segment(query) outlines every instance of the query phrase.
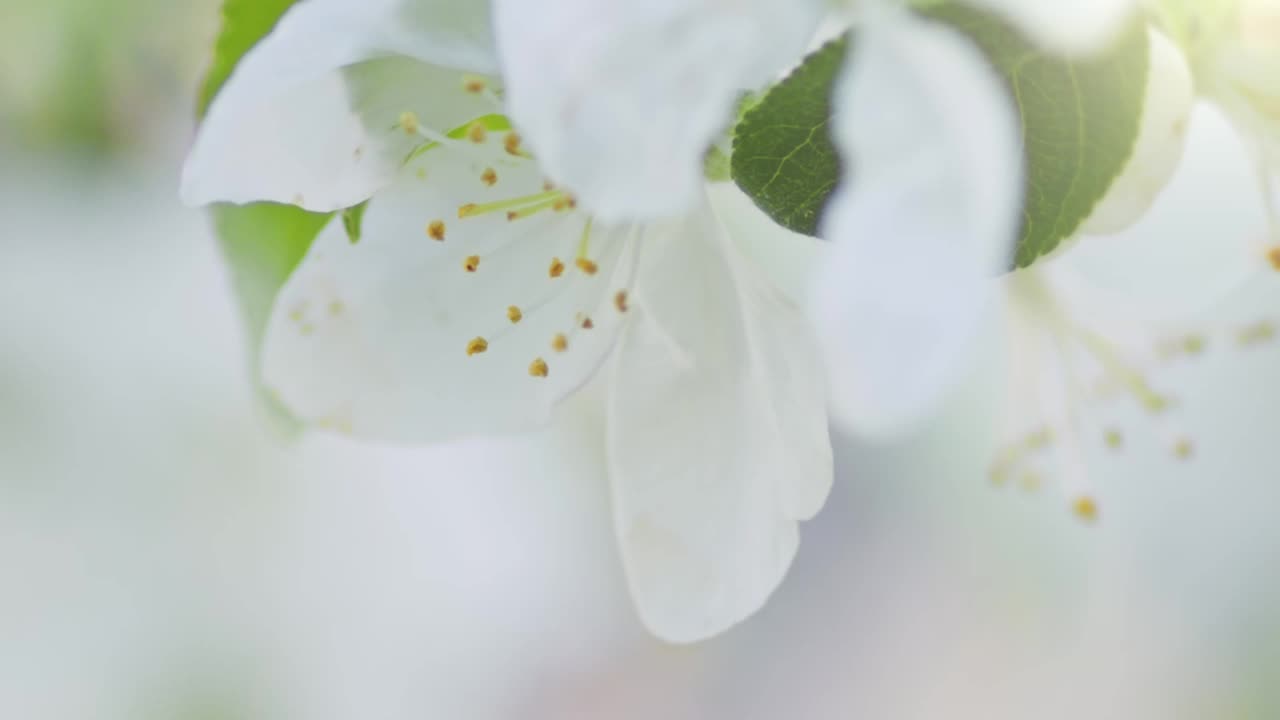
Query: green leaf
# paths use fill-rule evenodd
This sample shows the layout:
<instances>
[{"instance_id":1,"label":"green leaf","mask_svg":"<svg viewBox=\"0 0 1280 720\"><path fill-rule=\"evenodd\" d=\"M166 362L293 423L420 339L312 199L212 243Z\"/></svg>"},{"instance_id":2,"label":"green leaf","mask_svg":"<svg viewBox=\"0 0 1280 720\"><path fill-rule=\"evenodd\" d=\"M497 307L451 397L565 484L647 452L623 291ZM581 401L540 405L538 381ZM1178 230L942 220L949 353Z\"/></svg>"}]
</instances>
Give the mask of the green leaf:
<instances>
[{"instance_id":1,"label":"green leaf","mask_svg":"<svg viewBox=\"0 0 1280 720\"><path fill-rule=\"evenodd\" d=\"M832 84L845 59L848 40L843 36L809 55L800 66L763 96L748 105L735 129L730 168L733 179L764 212L781 225L797 232L814 236L823 205L840 180L841 164L829 132Z\"/></svg>"},{"instance_id":2,"label":"green leaf","mask_svg":"<svg viewBox=\"0 0 1280 720\"><path fill-rule=\"evenodd\" d=\"M1008 85L1021 117L1027 170L1023 222L1013 264L1025 268L1075 233L1123 169L1132 152L1140 125L1147 78L1147 38L1144 24L1136 21L1107 52L1085 60L1070 61L1045 53L996 16L953 2L942 2L918 11L925 17L941 22L972 38ZM797 232L814 235L823 206L839 181L842 169L829 135L832 84L845 60L848 39L837 40L812 54L791 74L745 111L737 127L731 164L734 181L776 222Z\"/></svg>"},{"instance_id":3,"label":"green leaf","mask_svg":"<svg viewBox=\"0 0 1280 720\"><path fill-rule=\"evenodd\" d=\"M1105 54L1072 62L1046 55L999 18L956 4L948 4L929 9L925 14L963 32L975 41L1009 84L1021 115L1026 159L1026 181L1023 222L1013 264L1025 268L1075 234L1127 164L1137 140L1147 84L1148 50L1145 24L1136 21Z\"/></svg>"},{"instance_id":4,"label":"green leaf","mask_svg":"<svg viewBox=\"0 0 1280 720\"><path fill-rule=\"evenodd\" d=\"M359 204L346 209L341 214L343 225L349 240L351 244L356 244L360 241L363 215L368 205L368 200Z\"/></svg>"},{"instance_id":5,"label":"green leaf","mask_svg":"<svg viewBox=\"0 0 1280 720\"><path fill-rule=\"evenodd\" d=\"M258 359L262 340L276 294L302 258L331 215L310 213L289 205L259 203L243 206L220 204L210 208L214 229L224 258L227 263L247 334L254 383L262 390ZM198 113L202 116L243 55L271 30L281 15L293 4L294 0L226 0L222 8L223 26L216 43L214 57L199 98ZM260 392L260 396L281 430L295 431L298 425L268 392Z\"/></svg>"}]
</instances>

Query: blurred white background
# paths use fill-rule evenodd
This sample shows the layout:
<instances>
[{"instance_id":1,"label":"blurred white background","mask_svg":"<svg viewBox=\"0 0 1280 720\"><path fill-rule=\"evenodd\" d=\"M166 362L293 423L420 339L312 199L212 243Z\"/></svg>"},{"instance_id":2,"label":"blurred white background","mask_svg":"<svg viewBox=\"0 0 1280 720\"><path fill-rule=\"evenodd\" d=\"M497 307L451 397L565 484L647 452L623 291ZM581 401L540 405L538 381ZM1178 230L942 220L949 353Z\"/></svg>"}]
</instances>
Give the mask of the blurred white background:
<instances>
[{"instance_id":1,"label":"blurred white background","mask_svg":"<svg viewBox=\"0 0 1280 720\"><path fill-rule=\"evenodd\" d=\"M1124 452L1097 450L1090 462L1103 515L1094 527L1077 522L1056 489L995 488L986 480L1002 366L987 361L936 422L899 446L870 446L838 437L838 482L826 509L806 527L797 565L764 611L724 636L695 647L667 647L645 636L631 609L613 550L596 397L586 392L544 433L419 450L387 450L321 435L283 444L260 419L250 391L234 300L203 215L176 203L176 176L192 125L193 92L217 23L217 3L0 0L0 671L0 717L17 719L246 720L565 718L1280 718L1280 459L1280 346L1241 352L1228 342L1155 376L1180 395L1179 427L1195 440L1195 459L1180 463L1140 419L1129 418ZM1219 333L1280 310L1280 278L1258 271L1240 286L1241 249L1260 234L1262 220L1247 161L1223 119L1207 109L1197 114L1184 167L1149 219L1122 237L1089 239L1074 258L1097 279L1163 306L1194 308L1193 325Z\"/></svg>"}]
</instances>

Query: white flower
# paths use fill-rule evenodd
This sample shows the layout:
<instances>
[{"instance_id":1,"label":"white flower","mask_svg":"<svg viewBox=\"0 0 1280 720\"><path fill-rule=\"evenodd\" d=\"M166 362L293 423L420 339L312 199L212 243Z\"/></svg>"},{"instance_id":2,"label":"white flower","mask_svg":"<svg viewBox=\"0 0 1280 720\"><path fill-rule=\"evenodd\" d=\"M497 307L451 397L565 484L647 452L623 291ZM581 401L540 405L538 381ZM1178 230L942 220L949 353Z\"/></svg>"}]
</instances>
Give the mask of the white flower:
<instances>
[{"instance_id":1,"label":"white flower","mask_svg":"<svg viewBox=\"0 0 1280 720\"><path fill-rule=\"evenodd\" d=\"M567 189L552 184L503 115L495 79L468 73L492 70L477 34L453 31L454 7L473 7L465 0L424 5L422 32L407 31L404 6L311 0L297 5L244 61L215 101L185 171L184 194L195 202L281 200L316 209L337 209L369 198L359 242L351 242L339 221L329 222L276 300L264 347L264 379L302 419L367 438L404 443L531 427L547 421L556 403L578 388L609 360L607 451L617 533L627 574L641 616L654 633L676 642L705 638L755 611L780 581L798 545L797 523L819 510L831 484L831 462L820 361L804 317L742 257L700 189L686 213L649 223L605 222ZM595 147L597 163L624 174L626 156Z\"/></svg>"},{"instance_id":2,"label":"white flower","mask_svg":"<svg viewBox=\"0 0 1280 720\"><path fill-rule=\"evenodd\" d=\"M1261 198L1269 220L1266 255L1275 269L1280 270L1280 148L1280 0L1218 0L1214 2L1190 2L1186 0L1150 0L1155 15L1188 55L1197 78L1197 90L1222 107L1233 119L1256 158Z\"/></svg>"}]
</instances>

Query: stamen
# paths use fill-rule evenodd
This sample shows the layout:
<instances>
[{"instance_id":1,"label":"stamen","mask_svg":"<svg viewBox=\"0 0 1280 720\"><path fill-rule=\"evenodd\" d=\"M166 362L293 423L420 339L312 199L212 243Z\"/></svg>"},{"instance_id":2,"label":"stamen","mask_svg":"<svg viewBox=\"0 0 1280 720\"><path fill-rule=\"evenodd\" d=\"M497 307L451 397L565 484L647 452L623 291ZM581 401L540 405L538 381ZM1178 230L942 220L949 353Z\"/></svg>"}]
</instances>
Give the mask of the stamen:
<instances>
[{"instance_id":1,"label":"stamen","mask_svg":"<svg viewBox=\"0 0 1280 720\"><path fill-rule=\"evenodd\" d=\"M466 354L469 356L473 356L485 352L488 348L488 342L482 337L476 337L467 343L466 348Z\"/></svg>"},{"instance_id":2,"label":"stamen","mask_svg":"<svg viewBox=\"0 0 1280 720\"><path fill-rule=\"evenodd\" d=\"M406 134L411 136L419 134L420 124L417 115L410 111L404 111L399 117L398 125Z\"/></svg>"},{"instance_id":3,"label":"stamen","mask_svg":"<svg viewBox=\"0 0 1280 720\"><path fill-rule=\"evenodd\" d=\"M430 222L427 227L427 235L437 241L444 241L446 228L445 223L441 220L436 219Z\"/></svg>"},{"instance_id":4,"label":"stamen","mask_svg":"<svg viewBox=\"0 0 1280 720\"><path fill-rule=\"evenodd\" d=\"M627 292L624 290L618 290L614 297L614 304L617 311L625 313L629 310Z\"/></svg>"},{"instance_id":5,"label":"stamen","mask_svg":"<svg viewBox=\"0 0 1280 720\"><path fill-rule=\"evenodd\" d=\"M474 121L469 127L467 131L467 139L476 144L482 144L487 138L487 131L483 124Z\"/></svg>"},{"instance_id":6,"label":"stamen","mask_svg":"<svg viewBox=\"0 0 1280 720\"><path fill-rule=\"evenodd\" d=\"M568 338L562 333L558 333L553 338L551 344L552 349L557 352L565 352L568 348Z\"/></svg>"},{"instance_id":7,"label":"stamen","mask_svg":"<svg viewBox=\"0 0 1280 720\"><path fill-rule=\"evenodd\" d=\"M563 274L565 267L564 263L558 258L553 258L549 268L549 276L552 278L558 278Z\"/></svg>"},{"instance_id":8,"label":"stamen","mask_svg":"<svg viewBox=\"0 0 1280 720\"><path fill-rule=\"evenodd\" d=\"M1123 448L1124 440L1122 433L1116 429L1108 429L1104 434L1104 440L1108 448L1112 450L1118 451Z\"/></svg>"},{"instance_id":9,"label":"stamen","mask_svg":"<svg viewBox=\"0 0 1280 720\"><path fill-rule=\"evenodd\" d=\"M465 258L463 266L466 272L473 273L477 271L480 261L480 257L477 255L472 255Z\"/></svg>"},{"instance_id":10,"label":"stamen","mask_svg":"<svg viewBox=\"0 0 1280 720\"><path fill-rule=\"evenodd\" d=\"M547 377L549 373L549 369L547 364L543 358L539 357L533 360L528 369L530 376L537 377Z\"/></svg>"},{"instance_id":11,"label":"stamen","mask_svg":"<svg viewBox=\"0 0 1280 720\"><path fill-rule=\"evenodd\" d=\"M1262 321L1247 327L1240 330L1237 336L1237 341L1240 346L1247 347L1264 343L1274 339L1276 335L1276 328L1270 321Z\"/></svg>"},{"instance_id":12,"label":"stamen","mask_svg":"<svg viewBox=\"0 0 1280 720\"><path fill-rule=\"evenodd\" d=\"M487 89L487 82L481 77L470 75L463 75L463 87L466 92L474 94L479 94L483 92Z\"/></svg>"},{"instance_id":13,"label":"stamen","mask_svg":"<svg viewBox=\"0 0 1280 720\"><path fill-rule=\"evenodd\" d=\"M1072 509L1075 515L1081 520L1087 523L1093 523L1098 519L1099 509L1096 501L1091 496L1080 496L1073 501L1072 505Z\"/></svg>"},{"instance_id":14,"label":"stamen","mask_svg":"<svg viewBox=\"0 0 1280 720\"><path fill-rule=\"evenodd\" d=\"M529 217L543 211L554 207L561 200L550 200L528 206L519 210L507 211L507 221L513 221Z\"/></svg>"},{"instance_id":15,"label":"stamen","mask_svg":"<svg viewBox=\"0 0 1280 720\"><path fill-rule=\"evenodd\" d=\"M335 299L328 305L329 314L335 317L340 315L345 311L345 307L342 301Z\"/></svg>"},{"instance_id":16,"label":"stamen","mask_svg":"<svg viewBox=\"0 0 1280 720\"><path fill-rule=\"evenodd\" d=\"M513 324L520 322L523 317L521 310L516 306L508 306L507 312L507 316L510 322Z\"/></svg>"},{"instance_id":17,"label":"stamen","mask_svg":"<svg viewBox=\"0 0 1280 720\"><path fill-rule=\"evenodd\" d=\"M491 187L497 183L498 179L497 173L493 168L489 167L484 170L481 175L481 179L484 184Z\"/></svg>"},{"instance_id":18,"label":"stamen","mask_svg":"<svg viewBox=\"0 0 1280 720\"><path fill-rule=\"evenodd\" d=\"M504 148L507 153L513 155L521 155L521 145L522 139L518 133L514 132L509 132L504 139Z\"/></svg>"},{"instance_id":19,"label":"stamen","mask_svg":"<svg viewBox=\"0 0 1280 720\"><path fill-rule=\"evenodd\" d=\"M589 317L584 317L581 321L581 327L584 329L589 330L594 328L594 324L591 318Z\"/></svg>"},{"instance_id":20,"label":"stamen","mask_svg":"<svg viewBox=\"0 0 1280 720\"><path fill-rule=\"evenodd\" d=\"M1105 340L1095 333L1084 328L1076 327L1075 332L1083 344L1098 360L1139 402L1148 412L1159 413L1167 409L1170 403L1169 399L1150 388L1141 374L1129 368Z\"/></svg>"},{"instance_id":21,"label":"stamen","mask_svg":"<svg viewBox=\"0 0 1280 720\"><path fill-rule=\"evenodd\" d=\"M1280 246L1276 246L1269 249L1267 253L1267 258L1272 267L1277 271L1280 271Z\"/></svg>"},{"instance_id":22,"label":"stamen","mask_svg":"<svg viewBox=\"0 0 1280 720\"><path fill-rule=\"evenodd\" d=\"M575 265L582 271L588 275L595 275L598 270L597 264L593 261L587 258L580 257L575 260Z\"/></svg>"},{"instance_id":23,"label":"stamen","mask_svg":"<svg viewBox=\"0 0 1280 720\"><path fill-rule=\"evenodd\" d=\"M539 203L559 197L562 193L556 190L481 204L470 203L460 206L458 210L458 218L470 217L496 211L523 207L533 204Z\"/></svg>"},{"instance_id":24,"label":"stamen","mask_svg":"<svg viewBox=\"0 0 1280 720\"><path fill-rule=\"evenodd\" d=\"M1187 438L1180 438L1175 443L1173 449L1174 456L1178 459L1183 461L1190 460L1194 453L1194 444Z\"/></svg>"}]
</instances>

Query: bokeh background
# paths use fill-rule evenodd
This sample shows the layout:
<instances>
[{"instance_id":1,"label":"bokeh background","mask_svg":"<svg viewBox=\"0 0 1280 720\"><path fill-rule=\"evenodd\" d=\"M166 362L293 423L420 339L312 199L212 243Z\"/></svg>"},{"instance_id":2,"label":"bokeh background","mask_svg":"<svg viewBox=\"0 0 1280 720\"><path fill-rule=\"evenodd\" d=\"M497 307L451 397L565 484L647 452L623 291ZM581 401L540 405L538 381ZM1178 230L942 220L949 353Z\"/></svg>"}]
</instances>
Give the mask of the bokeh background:
<instances>
[{"instance_id":1,"label":"bokeh background","mask_svg":"<svg viewBox=\"0 0 1280 720\"><path fill-rule=\"evenodd\" d=\"M737 628L698 647L669 647L648 638L633 614L614 553L602 460L598 392L582 394L544 433L417 450L387 450L322 435L284 443L255 409L232 292L203 215L176 202L177 173L193 126L194 93L218 23L217 0L0 0L0 717L18 720L247 720L567 718L1280 718L1280 351L1214 343L1196 360L1156 371L1182 400L1178 427L1196 442L1195 459L1178 462L1137 417L1121 454L1099 448L1089 462L1103 514L1093 527L1077 522L1055 488L992 487L987 478L1000 388L1008 370L994 348L937 420L900 444L874 447L837 434L838 482L826 509L805 527L797 564L765 610ZM1121 237L1089 239L1072 258L1099 280L1168 308L1189 306L1189 323L1212 336L1280 309L1280 277L1259 271L1242 281L1224 258L1259 239L1263 226L1248 160L1222 117L1201 108L1181 172L1149 218Z\"/></svg>"}]
</instances>

